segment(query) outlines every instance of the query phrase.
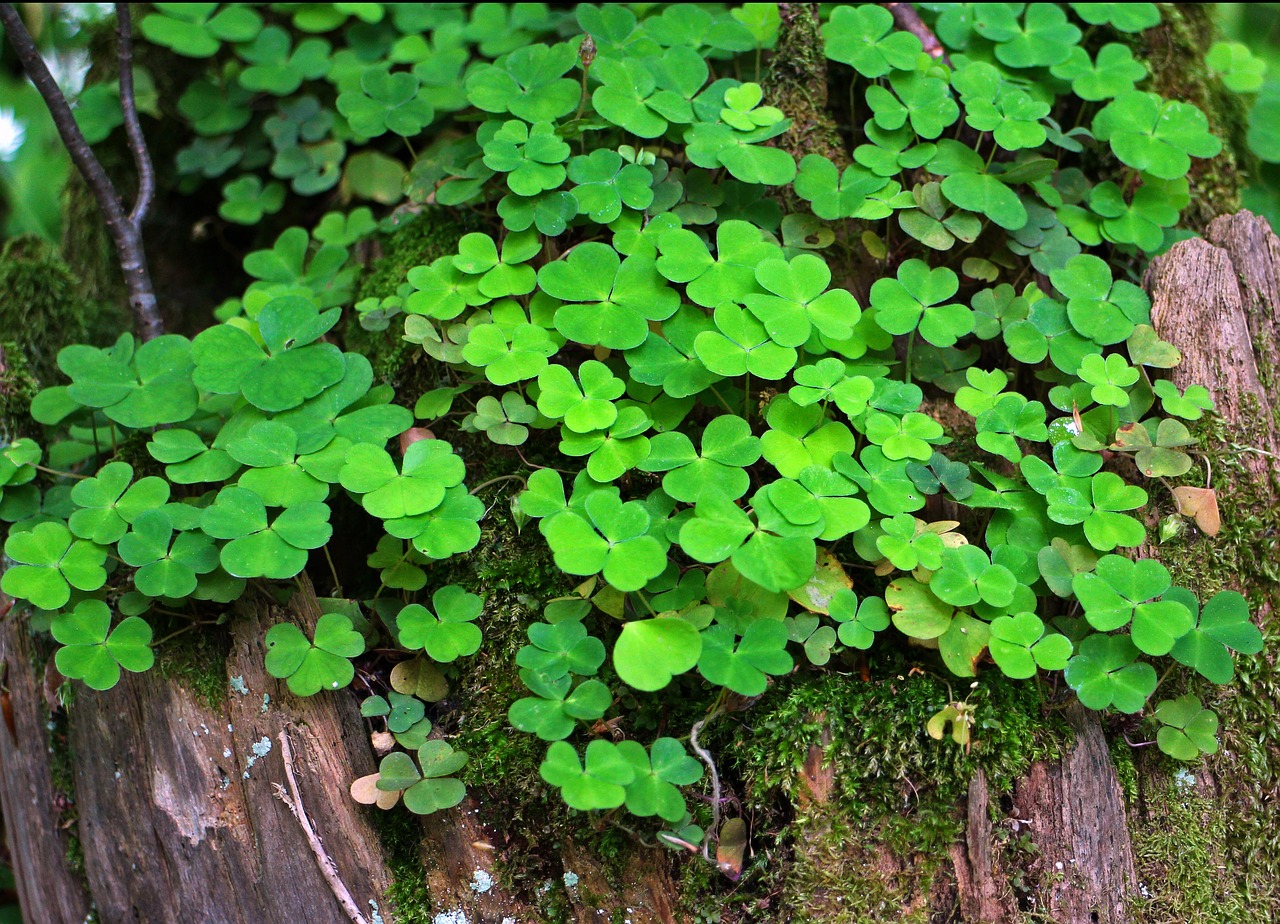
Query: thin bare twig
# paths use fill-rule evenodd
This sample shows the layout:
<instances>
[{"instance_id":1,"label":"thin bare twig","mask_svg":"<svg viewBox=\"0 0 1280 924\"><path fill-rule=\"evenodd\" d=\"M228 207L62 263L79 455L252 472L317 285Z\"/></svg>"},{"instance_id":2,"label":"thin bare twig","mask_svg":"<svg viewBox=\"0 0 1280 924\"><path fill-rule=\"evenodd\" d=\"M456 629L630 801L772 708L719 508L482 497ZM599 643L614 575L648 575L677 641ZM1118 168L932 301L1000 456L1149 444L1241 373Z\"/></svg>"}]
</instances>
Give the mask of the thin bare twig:
<instances>
[{"instance_id":1,"label":"thin bare twig","mask_svg":"<svg viewBox=\"0 0 1280 924\"><path fill-rule=\"evenodd\" d=\"M699 742L698 737L707 724L722 712L720 700L705 717L693 725L690 734L690 746L708 768L712 783L711 807L712 811L712 823L703 843L703 857L709 859L710 855L710 844L713 837L718 837L719 827L721 795L721 784L716 765L712 756Z\"/></svg>"},{"instance_id":2,"label":"thin bare twig","mask_svg":"<svg viewBox=\"0 0 1280 924\"><path fill-rule=\"evenodd\" d=\"M892 14L898 28L916 36L921 42L925 53L950 67L950 61L938 37L923 21L911 3L890 2L880 4Z\"/></svg>"},{"instance_id":3,"label":"thin bare twig","mask_svg":"<svg viewBox=\"0 0 1280 924\"><path fill-rule=\"evenodd\" d=\"M129 147L138 173L138 191L128 219L139 231L154 199L156 183L153 165L140 124L137 110L134 83L131 15L128 3L116 3L115 7L117 19L119 86L124 124Z\"/></svg>"},{"instance_id":4,"label":"thin bare twig","mask_svg":"<svg viewBox=\"0 0 1280 924\"><path fill-rule=\"evenodd\" d=\"M129 16L126 12L120 26L122 41L120 56L122 106L127 121L132 113L134 125L127 130L135 159L140 157L147 162L149 180L140 173L139 206L135 208L136 222L127 214L120 196L80 130L67 100L53 77L13 3L0 3L0 22L27 74L42 97L64 144L99 205L117 252L139 338L145 342L164 332L143 248L140 225L154 190L154 176L141 138L132 91L132 53Z\"/></svg>"},{"instance_id":5,"label":"thin bare twig","mask_svg":"<svg viewBox=\"0 0 1280 924\"><path fill-rule=\"evenodd\" d=\"M287 806L299 823L324 877L334 896L353 924L369 924L339 876L336 865L327 853L315 832L305 812L294 773L292 755L287 731L282 729L278 737L289 789L289 793L278 783L273 784L276 796Z\"/></svg>"}]
</instances>

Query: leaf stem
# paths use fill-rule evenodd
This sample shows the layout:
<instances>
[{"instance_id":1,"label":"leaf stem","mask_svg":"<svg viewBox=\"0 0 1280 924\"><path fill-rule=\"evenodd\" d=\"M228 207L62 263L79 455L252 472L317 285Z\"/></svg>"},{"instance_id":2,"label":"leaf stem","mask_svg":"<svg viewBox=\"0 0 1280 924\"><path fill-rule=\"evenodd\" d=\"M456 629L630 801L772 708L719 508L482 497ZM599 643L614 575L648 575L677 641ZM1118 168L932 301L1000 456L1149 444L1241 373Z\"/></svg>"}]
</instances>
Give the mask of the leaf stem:
<instances>
[{"instance_id":1,"label":"leaf stem","mask_svg":"<svg viewBox=\"0 0 1280 924\"><path fill-rule=\"evenodd\" d=\"M339 577L327 543L323 547L324 554L333 580L336 596L340 597L345 597Z\"/></svg>"}]
</instances>

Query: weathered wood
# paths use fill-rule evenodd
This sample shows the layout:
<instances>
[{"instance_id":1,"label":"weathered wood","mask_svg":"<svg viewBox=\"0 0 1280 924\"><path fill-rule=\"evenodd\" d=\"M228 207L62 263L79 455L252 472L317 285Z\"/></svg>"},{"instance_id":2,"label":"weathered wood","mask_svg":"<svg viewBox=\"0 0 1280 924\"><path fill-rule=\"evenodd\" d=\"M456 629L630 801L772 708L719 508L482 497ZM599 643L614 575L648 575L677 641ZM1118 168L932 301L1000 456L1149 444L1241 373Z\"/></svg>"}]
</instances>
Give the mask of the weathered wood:
<instances>
[{"instance_id":1,"label":"weathered wood","mask_svg":"<svg viewBox=\"0 0 1280 924\"><path fill-rule=\"evenodd\" d=\"M1000 924L1013 919L1015 914L1011 891L1003 881L1004 871L996 868L993 849L994 832L990 816L990 791L985 773L980 769L971 781L967 801L966 833L963 841L952 845L951 852L961 913L967 921Z\"/></svg>"},{"instance_id":2,"label":"weathered wood","mask_svg":"<svg viewBox=\"0 0 1280 924\"><path fill-rule=\"evenodd\" d=\"M264 634L270 624L289 617L309 631L320 614L306 578L287 608L251 602L233 627L233 647L225 669L235 681L227 703L212 709L179 684L152 674L129 676L108 693L80 696L70 716L86 873L104 924L129 921L246 924L307 920L347 922L296 821L274 792L286 780L277 735L288 728L304 805L342 879L367 915L385 890L390 876L367 810L352 801L346 788L351 778L374 771L369 744L353 696L294 697L264 670Z\"/></svg>"},{"instance_id":3,"label":"weathered wood","mask_svg":"<svg viewBox=\"0 0 1280 924\"><path fill-rule=\"evenodd\" d=\"M67 835L61 830L57 797L52 781L48 724L49 710L33 662L34 653L26 623L11 610L0 623L0 660L7 700L4 727L0 728L0 802L19 899L26 924L72 924L85 920L90 904L82 882L72 873L66 861ZM6 610L12 602L8 597L0 597Z\"/></svg>"}]
</instances>

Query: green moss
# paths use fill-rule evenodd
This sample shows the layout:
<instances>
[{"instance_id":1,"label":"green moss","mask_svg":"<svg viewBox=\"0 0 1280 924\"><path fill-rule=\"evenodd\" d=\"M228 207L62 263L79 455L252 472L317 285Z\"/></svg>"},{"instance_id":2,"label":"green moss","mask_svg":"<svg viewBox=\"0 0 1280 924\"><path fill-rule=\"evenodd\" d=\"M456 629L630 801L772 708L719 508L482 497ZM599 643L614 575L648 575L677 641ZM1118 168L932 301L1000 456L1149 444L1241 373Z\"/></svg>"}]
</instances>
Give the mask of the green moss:
<instances>
[{"instance_id":1,"label":"green moss","mask_svg":"<svg viewBox=\"0 0 1280 924\"><path fill-rule=\"evenodd\" d=\"M229 633L221 626L184 632L156 648L155 670L163 677L176 682L210 708L217 709L225 703L228 695L228 681L225 666L231 647Z\"/></svg>"},{"instance_id":2,"label":"green moss","mask_svg":"<svg viewBox=\"0 0 1280 924\"><path fill-rule=\"evenodd\" d=\"M865 683L840 674L802 675L780 684L747 712L713 727L712 740L727 779L738 783L744 814L753 819L752 844L767 845L732 894L736 909L724 921L853 922L929 920L930 886L947 861L947 848L963 831L964 817L960 807L975 771L984 770L994 793L1005 792L1033 761L1054 759L1070 736L1064 723L1046 711L1036 685L985 677L975 688L956 687L940 677L916 671L906 675L890 674ZM928 737L924 725L935 712L961 696L978 710L971 750ZM725 881L713 872L687 871L684 889L698 908L727 901ZM819 749L831 777L815 786L806 780L811 747Z\"/></svg>"},{"instance_id":3,"label":"green moss","mask_svg":"<svg viewBox=\"0 0 1280 924\"><path fill-rule=\"evenodd\" d=\"M821 154L841 166L850 163L847 148L840 136L828 108L827 62L816 9L806 4L790 4L780 9L783 19L778 42L771 57L768 71L763 80L767 103L781 109L791 120L791 125L779 140L779 146L793 153L798 159L807 154Z\"/></svg>"},{"instance_id":4,"label":"green moss","mask_svg":"<svg viewBox=\"0 0 1280 924\"><path fill-rule=\"evenodd\" d=\"M392 297L406 281L408 271L417 266L427 264L444 255L455 253L458 240L465 231L455 211L433 207L417 213L403 213L396 229L374 240L378 254L366 267L358 288L358 299ZM378 332L365 331L352 311L345 332L346 348L370 358L377 379L403 385L422 355L420 347L402 340L403 318L393 318L387 330ZM415 397L426 389L406 388L406 393Z\"/></svg>"},{"instance_id":5,"label":"green moss","mask_svg":"<svg viewBox=\"0 0 1280 924\"><path fill-rule=\"evenodd\" d=\"M420 851L422 828L417 818L403 810L373 813L373 823L386 857L391 880L384 897L390 907L383 909L384 917L399 924L432 924L432 902Z\"/></svg>"},{"instance_id":6,"label":"green moss","mask_svg":"<svg viewBox=\"0 0 1280 924\"><path fill-rule=\"evenodd\" d=\"M0 340L20 343L31 372L39 382L52 384L59 374L56 369L56 354L64 344L84 341L88 331L85 303L79 293L77 280L50 244L34 236L23 236L8 241L0 258Z\"/></svg>"}]
</instances>

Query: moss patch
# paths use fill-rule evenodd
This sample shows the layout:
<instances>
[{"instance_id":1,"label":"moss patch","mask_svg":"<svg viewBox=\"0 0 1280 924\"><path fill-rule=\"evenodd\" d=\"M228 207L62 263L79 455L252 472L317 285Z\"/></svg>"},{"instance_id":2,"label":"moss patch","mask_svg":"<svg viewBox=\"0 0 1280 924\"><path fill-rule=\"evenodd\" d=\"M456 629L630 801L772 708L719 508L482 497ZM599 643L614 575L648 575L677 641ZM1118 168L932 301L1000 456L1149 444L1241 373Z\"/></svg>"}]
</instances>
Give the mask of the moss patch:
<instances>
[{"instance_id":1,"label":"moss patch","mask_svg":"<svg viewBox=\"0 0 1280 924\"><path fill-rule=\"evenodd\" d=\"M230 634L221 626L182 633L157 648L155 670L164 678L174 681L195 695L204 705L216 710L224 704L228 696L228 680L225 666L231 647Z\"/></svg>"},{"instance_id":2,"label":"moss patch","mask_svg":"<svg viewBox=\"0 0 1280 924\"><path fill-rule=\"evenodd\" d=\"M404 810L372 813L373 824L387 859L391 880L384 896L390 907L382 909L386 918L400 924L432 924L432 903L420 852L422 829L418 819Z\"/></svg>"},{"instance_id":3,"label":"moss patch","mask_svg":"<svg viewBox=\"0 0 1280 924\"><path fill-rule=\"evenodd\" d=\"M51 245L35 236L23 236L7 241L0 257L0 341L19 342L31 372L39 383L53 383L59 376L56 367L57 352L66 343L83 342L89 333L86 305L78 290L79 283Z\"/></svg>"}]
</instances>

